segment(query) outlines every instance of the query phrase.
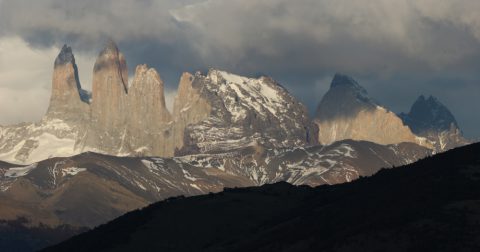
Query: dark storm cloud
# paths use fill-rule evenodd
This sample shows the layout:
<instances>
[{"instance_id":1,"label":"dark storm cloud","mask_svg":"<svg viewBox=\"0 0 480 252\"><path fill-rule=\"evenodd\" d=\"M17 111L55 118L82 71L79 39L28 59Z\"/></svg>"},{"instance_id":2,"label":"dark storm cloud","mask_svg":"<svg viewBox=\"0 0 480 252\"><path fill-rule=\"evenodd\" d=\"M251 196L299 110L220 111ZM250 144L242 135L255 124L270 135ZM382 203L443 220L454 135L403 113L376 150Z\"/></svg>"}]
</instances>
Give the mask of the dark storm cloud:
<instances>
[{"instance_id":1,"label":"dark storm cloud","mask_svg":"<svg viewBox=\"0 0 480 252\"><path fill-rule=\"evenodd\" d=\"M408 110L410 105L420 93L436 95L451 108L468 135L480 135L480 118L471 114L471 107L479 107L480 65L480 2L475 0L444 1L440 0L335 0L266 0L262 1L244 0L169 0L165 1L143 0L109 0L105 1L49 0L36 1L18 0L0 0L0 36L20 36L34 48L46 48L66 42L73 45L74 51L91 54L98 52L105 39L111 37L119 43L120 48L126 55L131 73L137 64L146 63L156 68L167 83L167 88L174 89L182 71L204 70L214 67L245 75L255 76L261 73L271 75L296 94L312 111L328 87L330 78L336 71L352 75L378 100L398 112Z\"/></svg>"}]
</instances>

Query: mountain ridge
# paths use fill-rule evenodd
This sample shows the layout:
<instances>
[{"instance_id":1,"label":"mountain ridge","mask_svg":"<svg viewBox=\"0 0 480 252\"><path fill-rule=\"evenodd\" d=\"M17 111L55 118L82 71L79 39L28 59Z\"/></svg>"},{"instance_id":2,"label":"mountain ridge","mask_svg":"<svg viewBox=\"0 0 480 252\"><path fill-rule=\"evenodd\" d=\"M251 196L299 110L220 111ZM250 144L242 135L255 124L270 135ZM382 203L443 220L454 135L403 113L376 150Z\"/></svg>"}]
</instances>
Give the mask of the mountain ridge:
<instances>
[{"instance_id":1,"label":"mountain ridge","mask_svg":"<svg viewBox=\"0 0 480 252\"><path fill-rule=\"evenodd\" d=\"M283 182L259 187L236 189L225 189L222 193L186 198L174 198L153 204L143 209L128 213L113 221L42 251L63 251L94 250L122 251L133 249L147 249L185 251L199 250L204 251L269 251L273 250L292 251L356 251L360 250L403 251L475 251L479 249L479 230L476 226L480 215L478 200L480 165L478 157L480 147L478 143L447 151L402 167L383 170L371 177L340 185L311 188L304 186L293 186Z\"/></svg>"}]
</instances>

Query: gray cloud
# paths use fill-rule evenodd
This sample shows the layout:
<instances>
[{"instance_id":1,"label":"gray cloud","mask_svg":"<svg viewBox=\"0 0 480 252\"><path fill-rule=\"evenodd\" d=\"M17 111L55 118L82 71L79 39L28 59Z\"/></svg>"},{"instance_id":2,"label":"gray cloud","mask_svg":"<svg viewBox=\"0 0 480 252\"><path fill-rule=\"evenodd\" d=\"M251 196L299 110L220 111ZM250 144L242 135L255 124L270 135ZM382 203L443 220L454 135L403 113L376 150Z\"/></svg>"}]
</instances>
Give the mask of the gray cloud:
<instances>
[{"instance_id":1,"label":"gray cloud","mask_svg":"<svg viewBox=\"0 0 480 252\"><path fill-rule=\"evenodd\" d=\"M471 136L480 136L480 118L471 115L471 107L479 107L480 65L480 2L475 0L448 1L444 0L359 0L355 1L345 0L266 0L262 1L244 0L169 0L165 1L143 0L108 0L104 1L48 0L39 1L17 0L0 0L0 37L19 36L29 43L31 47L49 50L66 42L73 45L77 55L91 56L97 53L108 36L115 39L126 55L131 72L136 64L147 63L157 69L166 82L170 95L175 88L182 71L206 70L211 66L246 75L268 74L281 82L313 110L328 86L329 78L336 72L343 72L354 76L376 99L392 108L396 112L408 110L411 103L420 93L436 95L451 108L467 134ZM81 74L93 68L93 61L90 69L80 69ZM89 79L81 81L88 86Z\"/></svg>"}]
</instances>

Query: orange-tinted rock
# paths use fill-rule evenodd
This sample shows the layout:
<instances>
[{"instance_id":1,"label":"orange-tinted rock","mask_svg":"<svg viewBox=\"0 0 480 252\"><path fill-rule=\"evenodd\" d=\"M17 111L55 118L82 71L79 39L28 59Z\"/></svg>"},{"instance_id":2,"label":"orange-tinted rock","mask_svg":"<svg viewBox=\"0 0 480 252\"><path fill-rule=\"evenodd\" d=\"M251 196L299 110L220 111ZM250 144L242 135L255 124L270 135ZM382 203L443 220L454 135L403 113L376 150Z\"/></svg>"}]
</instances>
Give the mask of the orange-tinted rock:
<instances>
[{"instance_id":1,"label":"orange-tinted rock","mask_svg":"<svg viewBox=\"0 0 480 252\"><path fill-rule=\"evenodd\" d=\"M380 106L368 96L367 91L351 78L337 73L332 81L330 89L322 99L317 109L315 121L319 128L319 137L318 139L321 144L330 144L337 141L348 139L369 141L381 144L392 144L404 142L413 142L428 147L432 147L425 139L415 136L396 114Z\"/></svg>"},{"instance_id":2,"label":"orange-tinted rock","mask_svg":"<svg viewBox=\"0 0 480 252\"><path fill-rule=\"evenodd\" d=\"M52 119L58 119L70 121L77 121L86 117L88 117L88 98L81 88L80 82L78 76L78 70L76 65L74 56L70 47L64 45L61 51L55 60L54 69L52 80L52 85L51 96L48 110L46 116Z\"/></svg>"},{"instance_id":3,"label":"orange-tinted rock","mask_svg":"<svg viewBox=\"0 0 480 252\"><path fill-rule=\"evenodd\" d=\"M152 68L149 69L146 65L137 65L135 76L128 93L128 103L129 111L127 119L128 123L128 141L130 146L134 152L138 152L143 155L146 154L164 156L173 156L173 138L169 130L170 123L172 119L170 114L166 107L164 93L164 84L156 70Z\"/></svg>"},{"instance_id":4,"label":"orange-tinted rock","mask_svg":"<svg viewBox=\"0 0 480 252\"><path fill-rule=\"evenodd\" d=\"M124 142L125 128L129 111L128 106L127 89L128 83L126 63L123 56L115 45L111 40L99 55L95 63L93 77L92 87L91 118L92 118L87 145L92 146L108 153L119 152L128 152L128 144Z\"/></svg>"}]
</instances>

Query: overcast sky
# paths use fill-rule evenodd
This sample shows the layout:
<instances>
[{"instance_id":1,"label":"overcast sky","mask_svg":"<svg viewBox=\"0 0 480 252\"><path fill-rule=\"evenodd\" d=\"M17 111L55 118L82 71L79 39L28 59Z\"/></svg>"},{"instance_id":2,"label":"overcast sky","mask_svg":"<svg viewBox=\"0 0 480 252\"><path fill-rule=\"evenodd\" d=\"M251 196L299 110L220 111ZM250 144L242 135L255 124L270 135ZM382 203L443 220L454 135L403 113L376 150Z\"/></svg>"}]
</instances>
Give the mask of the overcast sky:
<instances>
[{"instance_id":1,"label":"overcast sky","mask_svg":"<svg viewBox=\"0 0 480 252\"><path fill-rule=\"evenodd\" d=\"M350 75L359 81L375 99L395 112L408 111L411 105L420 94L437 96L453 112L465 134L470 137L480 136L480 23L480 0L281 0L165 0L161 1L147 0L0 0L0 124L37 120L47 111L54 60L64 42L71 45L78 62L82 86L90 90L93 65L96 56L108 38L113 38L125 54L131 75L137 64L145 63L157 69L166 83L167 100L172 100L181 72L203 70L213 67L248 76L269 75L286 87L313 111L327 89L336 71Z\"/></svg>"}]
</instances>

